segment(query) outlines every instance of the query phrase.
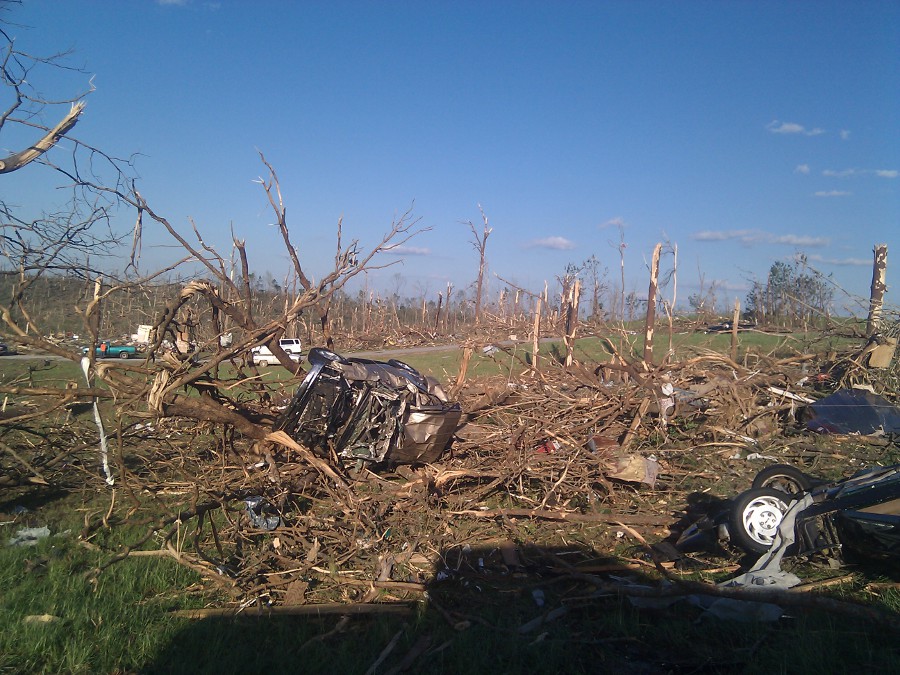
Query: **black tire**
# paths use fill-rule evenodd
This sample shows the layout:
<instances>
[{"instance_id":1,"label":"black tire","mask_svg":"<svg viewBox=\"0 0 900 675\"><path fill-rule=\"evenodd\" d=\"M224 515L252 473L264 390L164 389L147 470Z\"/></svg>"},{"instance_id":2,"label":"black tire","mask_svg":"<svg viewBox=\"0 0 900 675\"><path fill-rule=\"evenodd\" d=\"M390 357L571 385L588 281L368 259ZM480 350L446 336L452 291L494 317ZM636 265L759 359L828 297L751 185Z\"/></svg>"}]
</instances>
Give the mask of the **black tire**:
<instances>
[{"instance_id":1,"label":"black tire","mask_svg":"<svg viewBox=\"0 0 900 675\"><path fill-rule=\"evenodd\" d=\"M761 470L754 479L752 484L752 488L772 488L790 495L797 495L808 490L813 487L813 479L802 471L790 465L776 464Z\"/></svg>"},{"instance_id":2,"label":"black tire","mask_svg":"<svg viewBox=\"0 0 900 675\"><path fill-rule=\"evenodd\" d=\"M268 367L269 363L266 359L260 359L256 361L257 365L263 367L263 368Z\"/></svg>"},{"instance_id":3,"label":"black tire","mask_svg":"<svg viewBox=\"0 0 900 675\"><path fill-rule=\"evenodd\" d=\"M123 351L119 353L119 358L122 359L128 359L131 357L130 356L129 352Z\"/></svg>"},{"instance_id":4,"label":"black tire","mask_svg":"<svg viewBox=\"0 0 900 675\"><path fill-rule=\"evenodd\" d=\"M736 497L733 501L728 520L729 535L733 543L749 553L763 554L770 549L783 516L790 506L792 500L789 495L777 489L765 487L747 490Z\"/></svg>"}]
</instances>

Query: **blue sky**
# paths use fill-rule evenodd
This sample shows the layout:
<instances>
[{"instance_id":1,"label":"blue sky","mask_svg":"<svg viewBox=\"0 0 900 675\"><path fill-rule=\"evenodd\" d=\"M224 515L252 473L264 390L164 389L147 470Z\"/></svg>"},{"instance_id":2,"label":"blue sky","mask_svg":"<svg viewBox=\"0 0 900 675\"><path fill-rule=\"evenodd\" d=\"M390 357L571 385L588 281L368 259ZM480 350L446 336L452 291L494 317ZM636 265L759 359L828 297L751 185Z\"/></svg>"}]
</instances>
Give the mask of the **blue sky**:
<instances>
[{"instance_id":1,"label":"blue sky","mask_svg":"<svg viewBox=\"0 0 900 675\"><path fill-rule=\"evenodd\" d=\"M772 262L804 252L815 267L852 292L867 297L874 243L889 244L889 301L900 278L900 2L260 2L27 0L7 18L24 26L14 30L19 48L43 54L73 47L73 60L95 76L78 137L121 157L138 152L139 189L158 212L189 233L189 217L224 254L230 253L230 228L247 241L252 269L282 279L289 269L262 190L254 180L265 173L256 153L261 150L278 172L294 238L311 277L324 274L334 254L335 225L343 217L344 236L372 247L397 215L412 207L428 231L382 262L403 263L371 274L369 283L413 295L472 284L478 268L466 220L480 226L480 203L493 228L487 251L491 273L536 290L593 254L608 268L611 284L619 279L619 226L625 234L627 289L646 294L648 260L654 244L666 238L679 247L679 298L697 290L701 271L707 284L718 282L722 308L745 296L751 278L763 278ZM142 264L148 270L177 256L150 231ZM12 184L24 199L33 187L22 170ZM74 93L84 78L59 81Z\"/></svg>"}]
</instances>

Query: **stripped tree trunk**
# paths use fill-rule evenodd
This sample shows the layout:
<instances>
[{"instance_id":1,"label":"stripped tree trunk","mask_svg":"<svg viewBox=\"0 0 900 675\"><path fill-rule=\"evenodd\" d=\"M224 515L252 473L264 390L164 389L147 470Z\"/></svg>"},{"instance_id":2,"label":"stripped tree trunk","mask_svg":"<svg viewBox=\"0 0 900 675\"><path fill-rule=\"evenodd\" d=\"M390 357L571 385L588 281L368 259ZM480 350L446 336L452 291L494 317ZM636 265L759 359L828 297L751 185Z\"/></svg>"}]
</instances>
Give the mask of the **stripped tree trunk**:
<instances>
[{"instance_id":1,"label":"stripped tree trunk","mask_svg":"<svg viewBox=\"0 0 900 675\"><path fill-rule=\"evenodd\" d=\"M444 325L444 332L447 333L453 330L454 326L450 324L451 302L451 298L453 287L452 283L448 282L446 294L446 307Z\"/></svg>"},{"instance_id":2,"label":"stripped tree trunk","mask_svg":"<svg viewBox=\"0 0 900 675\"><path fill-rule=\"evenodd\" d=\"M735 300L733 317L732 328L730 357L732 361L736 361L737 355L737 337L740 315L740 300L736 298Z\"/></svg>"},{"instance_id":3,"label":"stripped tree trunk","mask_svg":"<svg viewBox=\"0 0 900 675\"><path fill-rule=\"evenodd\" d=\"M881 317L884 295L887 289L886 282L887 250L887 244L877 244L873 251L874 256L873 271L870 294L870 302L866 330L866 335L870 336L877 332Z\"/></svg>"},{"instance_id":4,"label":"stripped tree trunk","mask_svg":"<svg viewBox=\"0 0 900 675\"><path fill-rule=\"evenodd\" d=\"M650 281L648 293L646 318L645 329L644 360L647 363L652 363L653 357L653 337L655 321L659 266L662 245L659 242L654 249L651 262L650 273Z\"/></svg>"},{"instance_id":5,"label":"stripped tree trunk","mask_svg":"<svg viewBox=\"0 0 900 675\"><path fill-rule=\"evenodd\" d=\"M537 296L535 306L533 332L533 336L532 367L535 372L539 372L539 365L538 361L539 357L539 345L540 323L542 304L541 296Z\"/></svg>"},{"instance_id":6,"label":"stripped tree trunk","mask_svg":"<svg viewBox=\"0 0 900 675\"><path fill-rule=\"evenodd\" d=\"M580 278L576 277L570 287L566 307L565 340L566 350L565 366L569 367L573 364L574 343L578 320L578 312L581 286L581 282Z\"/></svg>"},{"instance_id":7,"label":"stripped tree trunk","mask_svg":"<svg viewBox=\"0 0 900 675\"><path fill-rule=\"evenodd\" d=\"M474 350L472 346L466 346L464 349L459 371L453 391L453 396L456 397L461 389L465 381L470 360Z\"/></svg>"},{"instance_id":8,"label":"stripped tree trunk","mask_svg":"<svg viewBox=\"0 0 900 675\"><path fill-rule=\"evenodd\" d=\"M439 331L443 300L443 293L439 291L439 297L437 305L434 326L435 333Z\"/></svg>"},{"instance_id":9,"label":"stripped tree trunk","mask_svg":"<svg viewBox=\"0 0 900 675\"><path fill-rule=\"evenodd\" d=\"M475 315L474 319L476 325L480 324L482 301L484 277L486 265L486 242L492 230L488 225L488 218L479 204L483 222L483 230L480 237L473 223L469 221L469 225L473 235L472 244L479 254L479 270L476 284Z\"/></svg>"},{"instance_id":10,"label":"stripped tree trunk","mask_svg":"<svg viewBox=\"0 0 900 675\"><path fill-rule=\"evenodd\" d=\"M667 311L668 325L668 352L670 356L673 354L674 328L673 322L675 309L677 302L677 259L678 249L677 245L672 245L673 260L672 267L672 298L671 305Z\"/></svg>"}]
</instances>

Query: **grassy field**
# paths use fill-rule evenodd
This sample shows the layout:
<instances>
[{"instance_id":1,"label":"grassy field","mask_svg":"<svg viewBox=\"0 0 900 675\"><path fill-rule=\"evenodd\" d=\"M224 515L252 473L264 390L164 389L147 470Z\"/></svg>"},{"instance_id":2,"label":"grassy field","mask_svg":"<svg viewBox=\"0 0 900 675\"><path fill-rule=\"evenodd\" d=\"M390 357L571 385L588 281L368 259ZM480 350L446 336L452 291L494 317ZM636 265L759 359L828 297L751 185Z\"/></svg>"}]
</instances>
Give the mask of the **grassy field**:
<instances>
[{"instance_id":1,"label":"grassy field","mask_svg":"<svg viewBox=\"0 0 900 675\"><path fill-rule=\"evenodd\" d=\"M816 333L790 333L780 334L746 331L738 334L738 362L756 355L788 356L813 350L820 352L842 348L857 342L843 337L824 337ZM15 385L64 387L67 382L82 382L83 376L77 363L61 360L46 360L36 354L31 360L0 359L0 384ZM664 330L658 330L655 337L654 362L661 363L668 359L684 359L706 350L729 353L732 335L723 333L706 334L699 331L676 333L672 341L672 354L669 353L668 333ZM466 377L477 377L518 374L528 368L531 362L531 343L519 342L513 345L504 345L503 350L490 355L474 351ZM628 334L614 333L581 337L576 340L574 358L586 364L602 363L610 358L607 340L623 355L635 357L643 356L643 335L633 332ZM422 372L433 376L444 382L454 381L458 375L463 353L461 348L448 348L444 350L404 354L399 357ZM565 356L565 347L562 340L547 340L540 344L539 357L546 362L561 362ZM295 379L281 366L259 368L260 376L265 383L290 382ZM227 363L221 367L222 378L231 377L235 372ZM130 360L122 364L134 365L140 361ZM341 352L352 357L353 351ZM110 365L116 365L116 360L109 360Z\"/></svg>"},{"instance_id":2,"label":"grassy field","mask_svg":"<svg viewBox=\"0 0 900 675\"><path fill-rule=\"evenodd\" d=\"M843 348L856 342L842 337L823 337L819 334L776 334L749 331L738 334L738 363L748 358L752 364L754 355L785 357L812 350L820 352ZM702 332L689 332L674 334L672 344L672 354L669 353L668 334L664 331L657 331L654 346L654 362L663 364L667 359L681 360L705 351L712 351L729 354L731 342L731 334L706 334ZM476 377L517 374L528 368L531 362L531 343L519 342L491 355L476 350L470 362L467 376ZM578 338L575 344L574 359L586 364L596 364L608 361L611 356L606 340L613 344L620 354L630 357L643 357L643 336L633 333L589 336ZM445 382L456 380L462 359L462 349L403 355L402 359L422 372L432 375ZM538 356L546 362L562 362L565 357L565 347L561 339L541 342Z\"/></svg>"}]
</instances>

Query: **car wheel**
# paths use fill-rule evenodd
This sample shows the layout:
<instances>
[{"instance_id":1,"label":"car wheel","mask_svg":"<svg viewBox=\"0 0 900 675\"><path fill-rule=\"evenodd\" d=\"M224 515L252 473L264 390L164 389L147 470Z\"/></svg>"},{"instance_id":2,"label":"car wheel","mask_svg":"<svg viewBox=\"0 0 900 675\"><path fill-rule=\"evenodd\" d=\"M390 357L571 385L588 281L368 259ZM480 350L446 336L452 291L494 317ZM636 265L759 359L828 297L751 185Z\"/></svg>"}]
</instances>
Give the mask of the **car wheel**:
<instances>
[{"instance_id":1,"label":"car wheel","mask_svg":"<svg viewBox=\"0 0 900 675\"><path fill-rule=\"evenodd\" d=\"M752 488L773 488L790 495L797 495L810 489L813 484L812 478L799 469L789 465L777 464L761 470L754 479L752 484Z\"/></svg>"},{"instance_id":2,"label":"car wheel","mask_svg":"<svg viewBox=\"0 0 900 675\"><path fill-rule=\"evenodd\" d=\"M123 351L119 353L119 358L122 359L126 359L130 358L130 354L125 351Z\"/></svg>"},{"instance_id":3,"label":"car wheel","mask_svg":"<svg viewBox=\"0 0 900 675\"><path fill-rule=\"evenodd\" d=\"M764 553L770 549L773 543L779 526L792 500L782 491L769 487L764 488L754 488L742 493L735 498L729 516L729 535L736 545L750 553Z\"/></svg>"},{"instance_id":4,"label":"car wheel","mask_svg":"<svg viewBox=\"0 0 900 675\"><path fill-rule=\"evenodd\" d=\"M260 359L256 362L258 366L265 367L263 368L268 367L269 363L268 360L264 359Z\"/></svg>"}]
</instances>

